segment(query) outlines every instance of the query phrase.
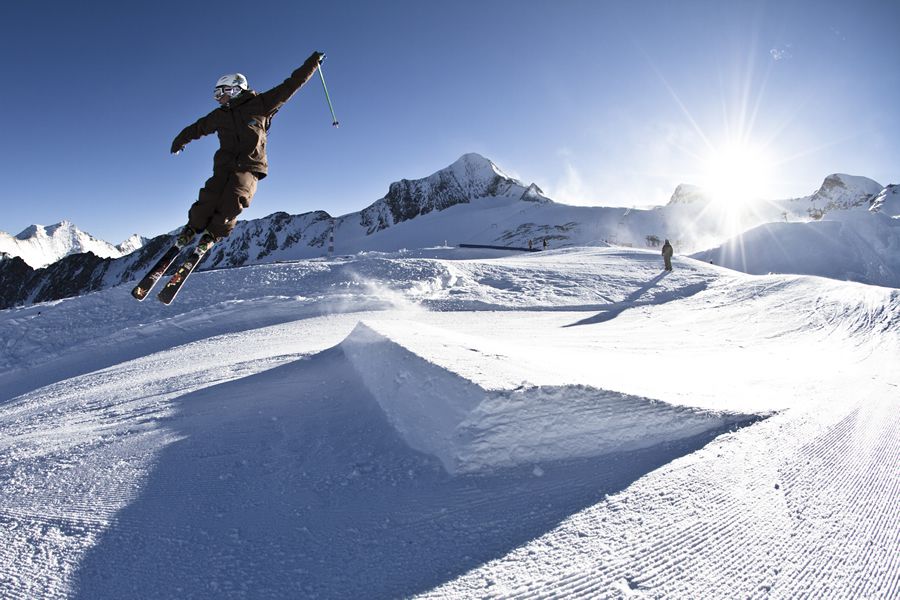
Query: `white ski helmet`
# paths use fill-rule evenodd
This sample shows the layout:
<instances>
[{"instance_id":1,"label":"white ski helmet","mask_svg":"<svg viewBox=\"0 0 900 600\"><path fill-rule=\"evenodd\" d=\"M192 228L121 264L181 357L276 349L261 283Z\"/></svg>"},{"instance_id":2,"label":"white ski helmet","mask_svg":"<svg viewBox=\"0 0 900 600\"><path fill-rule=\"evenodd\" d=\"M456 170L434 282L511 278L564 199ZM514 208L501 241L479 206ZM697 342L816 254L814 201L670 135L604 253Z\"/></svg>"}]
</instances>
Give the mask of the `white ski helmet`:
<instances>
[{"instance_id":1,"label":"white ski helmet","mask_svg":"<svg viewBox=\"0 0 900 600\"><path fill-rule=\"evenodd\" d=\"M233 74L226 74L219 78L215 87L237 87L243 90L248 90L248 82L246 77L238 72Z\"/></svg>"}]
</instances>

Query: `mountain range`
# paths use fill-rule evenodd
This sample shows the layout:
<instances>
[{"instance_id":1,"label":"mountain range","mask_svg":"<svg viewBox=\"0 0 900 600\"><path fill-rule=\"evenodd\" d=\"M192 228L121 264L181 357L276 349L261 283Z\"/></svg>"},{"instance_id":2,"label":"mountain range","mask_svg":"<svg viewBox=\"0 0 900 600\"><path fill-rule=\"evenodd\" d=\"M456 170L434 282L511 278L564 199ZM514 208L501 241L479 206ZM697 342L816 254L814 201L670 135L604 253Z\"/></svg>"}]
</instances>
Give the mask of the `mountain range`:
<instances>
[{"instance_id":1,"label":"mountain range","mask_svg":"<svg viewBox=\"0 0 900 600\"><path fill-rule=\"evenodd\" d=\"M666 205L648 209L572 206L552 202L536 184L525 185L479 154L466 154L446 168L422 179L403 179L391 184L386 195L363 210L336 218L322 210L296 215L279 212L263 218L240 222L230 237L216 244L199 269L205 270L328 256L332 237L335 254L351 254L368 251L393 252L405 249L464 244L538 248L583 245L616 245L656 248L669 238L680 254L699 253L694 256L738 269L749 268L726 249L729 244L740 244L744 251L751 238L740 238L750 229L775 223L818 227L837 213L878 213L878 217L858 223L882 223L879 235L886 235L889 241L872 251L896 247L892 240L900 233L885 220L900 215L897 186L885 187L868 178L842 174L830 174L810 196L744 206L737 209L711 199L700 187L680 184ZM0 232L0 308L66 298L132 281L149 268L171 241L170 232L150 239L134 236L116 247L82 232L69 222L49 227L33 226L14 237ZM887 264L846 277L883 285L900 286L900 265ZM771 245L771 237L779 232L771 227L762 242ZM767 272L784 268L783 260L775 270L756 264L753 269Z\"/></svg>"},{"instance_id":2,"label":"mountain range","mask_svg":"<svg viewBox=\"0 0 900 600\"><path fill-rule=\"evenodd\" d=\"M136 234L116 246L82 231L74 224L68 221L63 221L51 226L33 225L14 236L0 231L0 254L19 257L31 267L37 269L47 266L69 255L90 252L102 258L118 258L139 249L147 240Z\"/></svg>"}]
</instances>

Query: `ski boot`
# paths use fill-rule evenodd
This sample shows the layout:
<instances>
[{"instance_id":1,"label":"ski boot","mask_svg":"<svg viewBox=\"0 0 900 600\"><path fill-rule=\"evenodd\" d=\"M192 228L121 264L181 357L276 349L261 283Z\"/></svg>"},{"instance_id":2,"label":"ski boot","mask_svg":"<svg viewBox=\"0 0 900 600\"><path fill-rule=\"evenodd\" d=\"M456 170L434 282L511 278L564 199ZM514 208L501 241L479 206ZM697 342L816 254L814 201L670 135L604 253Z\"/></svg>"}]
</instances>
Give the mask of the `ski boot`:
<instances>
[{"instance_id":1,"label":"ski boot","mask_svg":"<svg viewBox=\"0 0 900 600\"><path fill-rule=\"evenodd\" d=\"M183 229L177 236L175 241L175 245L179 248L183 248L192 242L195 237L197 233L190 225L186 225Z\"/></svg>"}]
</instances>

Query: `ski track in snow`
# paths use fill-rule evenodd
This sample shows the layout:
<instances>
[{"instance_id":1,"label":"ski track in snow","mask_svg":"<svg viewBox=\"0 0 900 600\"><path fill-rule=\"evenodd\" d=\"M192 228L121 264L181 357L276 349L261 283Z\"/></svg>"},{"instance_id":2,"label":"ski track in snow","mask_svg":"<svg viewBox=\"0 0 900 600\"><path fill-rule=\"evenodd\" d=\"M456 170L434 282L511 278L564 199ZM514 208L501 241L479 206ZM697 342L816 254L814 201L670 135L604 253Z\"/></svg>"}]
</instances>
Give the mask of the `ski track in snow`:
<instances>
[{"instance_id":1,"label":"ski track in snow","mask_svg":"<svg viewBox=\"0 0 900 600\"><path fill-rule=\"evenodd\" d=\"M676 259L676 271L661 275L658 255L637 251L573 249L524 256L461 260L379 254L197 273L173 307L132 301L125 286L77 298L0 313L0 598L218 598L349 597L508 598L607 597L888 598L900 595L900 410L899 339L900 291L798 276L745 276L687 259Z\"/></svg>"}]
</instances>

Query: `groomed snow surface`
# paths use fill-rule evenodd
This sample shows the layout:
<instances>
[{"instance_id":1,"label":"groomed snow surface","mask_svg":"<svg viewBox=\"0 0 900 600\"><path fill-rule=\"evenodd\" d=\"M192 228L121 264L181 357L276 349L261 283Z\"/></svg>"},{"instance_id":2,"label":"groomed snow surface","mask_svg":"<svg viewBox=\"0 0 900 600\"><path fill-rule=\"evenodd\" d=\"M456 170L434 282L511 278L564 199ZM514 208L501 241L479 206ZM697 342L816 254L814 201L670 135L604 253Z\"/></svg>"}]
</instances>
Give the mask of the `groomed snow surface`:
<instances>
[{"instance_id":1,"label":"groomed snow surface","mask_svg":"<svg viewBox=\"0 0 900 600\"><path fill-rule=\"evenodd\" d=\"M636 250L584 248L519 255L440 249L394 254L370 254L196 273L173 305L134 302L126 285L77 298L0 313L0 598L71 598L897 598L900 585L900 290L804 276L746 275L678 256L673 272L664 272L658 254Z\"/></svg>"}]
</instances>

